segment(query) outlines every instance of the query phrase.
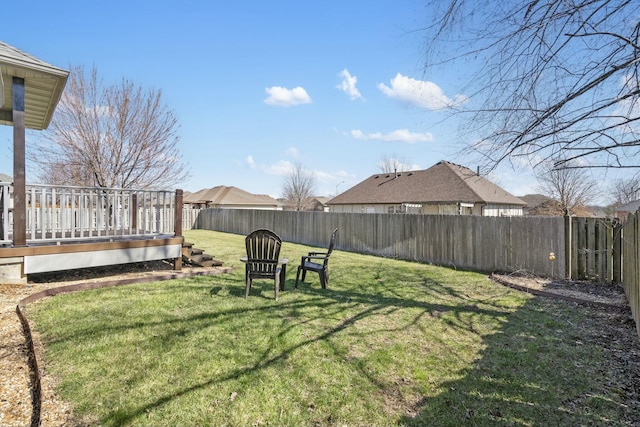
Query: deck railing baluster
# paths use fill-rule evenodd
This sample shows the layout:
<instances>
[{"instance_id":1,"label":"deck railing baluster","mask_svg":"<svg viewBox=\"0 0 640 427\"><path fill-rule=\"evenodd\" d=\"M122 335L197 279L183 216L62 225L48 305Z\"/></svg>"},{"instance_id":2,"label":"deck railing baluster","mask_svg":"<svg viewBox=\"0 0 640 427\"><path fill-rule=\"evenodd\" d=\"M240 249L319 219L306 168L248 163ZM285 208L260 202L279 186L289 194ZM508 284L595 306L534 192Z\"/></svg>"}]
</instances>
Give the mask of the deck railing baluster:
<instances>
[{"instance_id":1,"label":"deck railing baluster","mask_svg":"<svg viewBox=\"0 0 640 427\"><path fill-rule=\"evenodd\" d=\"M27 233L28 244L47 241L62 242L69 240L87 240L107 237L112 238L125 238L129 236L146 236L169 235L174 233L175 192L169 191L138 190L44 185L26 185ZM0 245L11 243L13 226L12 203L13 188L11 183L0 183Z\"/></svg>"},{"instance_id":2,"label":"deck railing baluster","mask_svg":"<svg viewBox=\"0 0 640 427\"><path fill-rule=\"evenodd\" d=\"M9 215L9 210L11 201L10 194L10 187L9 183L2 183L2 190L1 198L2 210L1 208L2 216L2 236L1 236L3 243L8 243L9 241L10 220Z\"/></svg>"}]
</instances>

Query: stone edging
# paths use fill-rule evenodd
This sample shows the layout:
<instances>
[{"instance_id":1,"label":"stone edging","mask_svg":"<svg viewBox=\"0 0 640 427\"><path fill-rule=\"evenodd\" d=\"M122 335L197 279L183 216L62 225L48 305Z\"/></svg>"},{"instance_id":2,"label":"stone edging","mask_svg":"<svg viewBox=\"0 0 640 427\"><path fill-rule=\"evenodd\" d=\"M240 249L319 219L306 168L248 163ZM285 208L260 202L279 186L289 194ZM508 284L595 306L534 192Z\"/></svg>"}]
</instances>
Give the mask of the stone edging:
<instances>
[{"instance_id":1,"label":"stone edging","mask_svg":"<svg viewBox=\"0 0 640 427\"><path fill-rule=\"evenodd\" d=\"M160 275L154 275L123 279L99 282L88 282L46 289L35 293L19 301L16 307L16 312L22 325L24 335L30 373L32 408L30 427L39 427L41 424L41 411L42 399L41 376L31 330L28 320L24 312L25 307L29 304L43 298L59 294L79 291L96 289L156 281L161 281L199 276L205 276L221 274L231 271L230 267L216 267L211 270L192 272L177 272Z\"/></svg>"}]
</instances>

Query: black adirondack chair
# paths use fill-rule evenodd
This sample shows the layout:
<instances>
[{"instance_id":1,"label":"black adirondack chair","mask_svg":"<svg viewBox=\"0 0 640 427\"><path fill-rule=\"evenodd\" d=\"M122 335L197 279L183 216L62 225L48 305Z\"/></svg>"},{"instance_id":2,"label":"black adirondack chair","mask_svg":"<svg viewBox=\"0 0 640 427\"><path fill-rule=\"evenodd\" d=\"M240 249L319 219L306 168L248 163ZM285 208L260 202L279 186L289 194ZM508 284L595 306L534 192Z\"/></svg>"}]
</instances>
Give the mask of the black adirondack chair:
<instances>
[{"instance_id":1,"label":"black adirondack chair","mask_svg":"<svg viewBox=\"0 0 640 427\"><path fill-rule=\"evenodd\" d=\"M295 286L297 288L301 272L302 274L301 278L304 283L307 271L310 271L318 273L322 289L326 289L329 281L329 258L333 250L338 229L336 227L331 236L329 246L326 252L309 252L307 256L302 256L300 265L297 270Z\"/></svg>"},{"instance_id":2,"label":"black adirondack chair","mask_svg":"<svg viewBox=\"0 0 640 427\"><path fill-rule=\"evenodd\" d=\"M249 234L245 239L246 249L247 254L246 261L246 287L245 298L249 297L248 296L254 279L269 279L274 280L275 298L277 301L280 288L281 272L284 264L279 259L279 255L282 243L281 239L277 234L270 230L264 229L258 229Z\"/></svg>"}]
</instances>

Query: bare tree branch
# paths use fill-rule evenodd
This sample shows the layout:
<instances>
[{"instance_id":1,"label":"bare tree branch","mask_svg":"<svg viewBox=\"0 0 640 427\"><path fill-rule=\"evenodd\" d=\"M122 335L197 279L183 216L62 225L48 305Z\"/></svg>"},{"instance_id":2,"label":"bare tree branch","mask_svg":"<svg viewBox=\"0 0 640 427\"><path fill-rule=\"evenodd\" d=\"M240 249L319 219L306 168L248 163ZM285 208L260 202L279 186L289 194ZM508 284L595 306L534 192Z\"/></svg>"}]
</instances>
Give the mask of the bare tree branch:
<instances>
[{"instance_id":1,"label":"bare tree branch","mask_svg":"<svg viewBox=\"0 0 640 427\"><path fill-rule=\"evenodd\" d=\"M614 199L614 203L620 205L640 199L640 174L627 179L621 179L614 181L610 189L610 191Z\"/></svg>"},{"instance_id":2,"label":"bare tree branch","mask_svg":"<svg viewBox=\"0 0 640 427\"><path fill-rule=\"evenodd\" d=\"M74 67L71 75L71 79L62 97L50 127L29 151L29 160L37 166L37 175L42 182L69 185L132 188L163 188L180 183L188 175L178 150L177 119L162 99L162 93L158 90L144 90L125 79L117 84L107 86L99 78L95 67L86 74L83 67Z\"/></svg>"},{"instance_id":3,"label":"bare tree branch","mask_svg":"<svg viewBox=\"0 0 640 427\"><path fill-rule=\"evenodd\" d=\"M517 157L528 158L535 166L550 160L559 165L581 159L581 167L640 168L640 2L633 0L528 0L518 3L498 1L451 0L443 2L434 0L429 3L437 22L425 29L428 42L426 70L437 70L440 66L472 61L483 65L472 74L466 75L469 101L465 109L454 113L462 118L464 132L472 142L468 149L483 158L485 168L491 168Z\"/></svg>"},{"instance_id":4,"label":"bare tree branch","mask_svg":"<svg viewBox=\"0 0 640 427\"><path fill-rule=\"evenodd\" d=\"M382 173L387 173L402 172L409 171L411 167L408 161L404 159L399 158L395 153L390 156L386 154L382 156L380 160L377 164Z\"/></svg>"},{"instance_id":5,"label":"bare tree branch","mask_svg":"<svg viewBox=\"0 0 640 427\"><path fill-rule=\"evenodd\" d=\"M312 206L316 183L316 176L311 172L306 171L300 163L297 163L285 180L283 187L283 197L293 206L296 211L309 210Z\"/></svg>"},{"instance_id":6,"label":"bare tree branch","mask_svg":"<svg viewBox=\"0 0 640 427\"><path fill-rule=\"evenodd\" d=\"M572 167L561 169L554 168L553 164L547 163L540 167L536 175L539 185L539 191L543 194L558 201L563 212L567 212L575 214L575 210L585 206L593 200L600 194L596 182L592 179L584 168Z\"/></svg>"}]
</instances>

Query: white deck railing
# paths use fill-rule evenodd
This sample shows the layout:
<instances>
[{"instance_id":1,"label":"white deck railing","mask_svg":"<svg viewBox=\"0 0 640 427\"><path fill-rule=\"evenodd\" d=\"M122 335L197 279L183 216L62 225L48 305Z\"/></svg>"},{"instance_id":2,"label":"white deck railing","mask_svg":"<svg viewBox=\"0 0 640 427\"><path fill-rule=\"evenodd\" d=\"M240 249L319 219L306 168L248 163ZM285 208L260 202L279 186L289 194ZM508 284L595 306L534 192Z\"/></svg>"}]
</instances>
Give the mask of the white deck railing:
<instances>
[{"instance_id":1,"label":"white deck railing","mask_svg":"<svg viewBox=\"0 0 640 427\"><path fill-rule=\"evenodd\" d=\"M174 233L175 207L175 193L171 191L160 191L102 188L39 185L26 185L26 226L27 242L32 243L52 241L91 240L117 237L166 235ZM1 244L12 244L13 218L13 186L9 183L0 183L0 232Z\"/></svg>"}]
</instances>

